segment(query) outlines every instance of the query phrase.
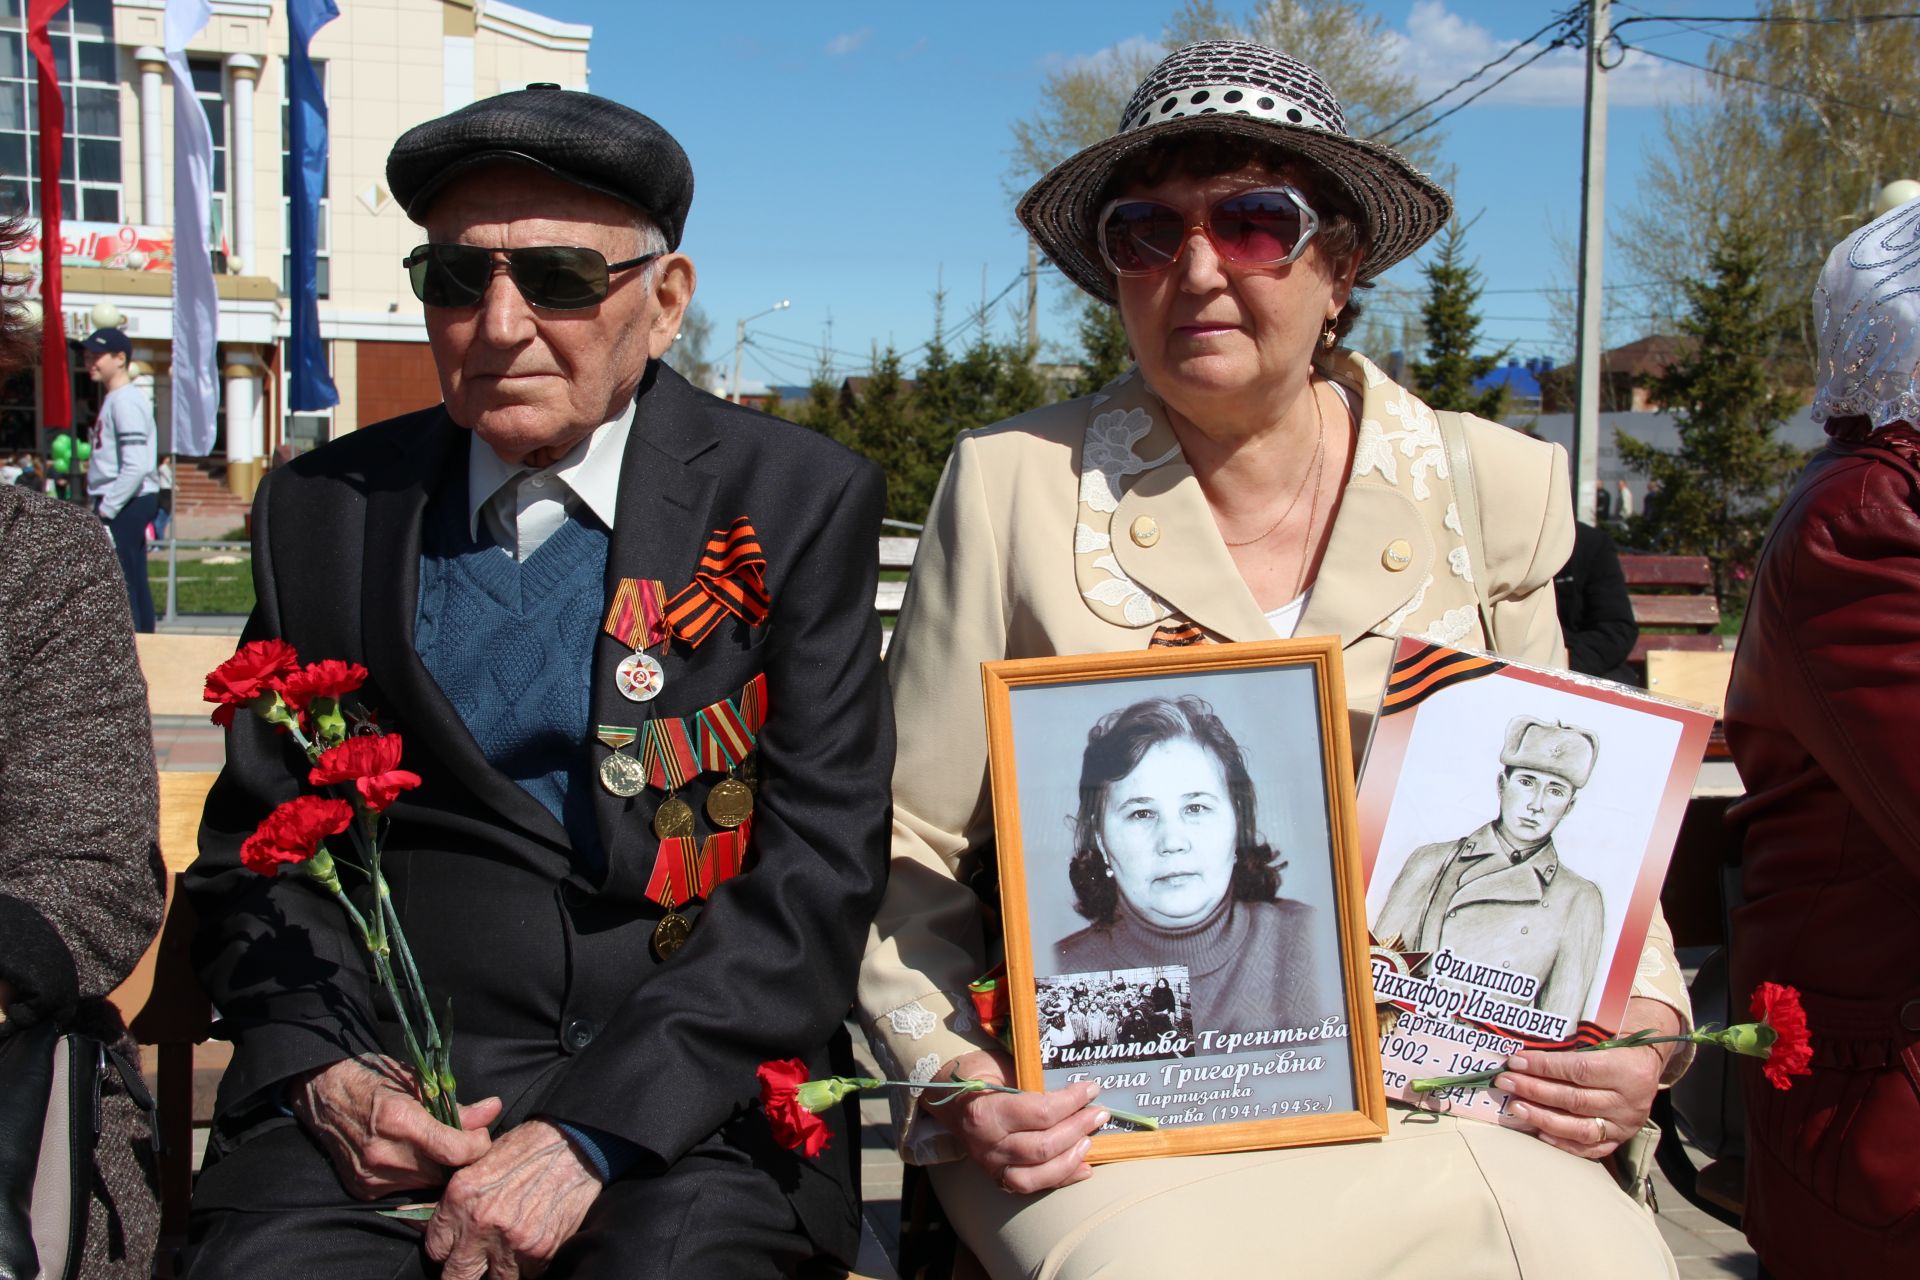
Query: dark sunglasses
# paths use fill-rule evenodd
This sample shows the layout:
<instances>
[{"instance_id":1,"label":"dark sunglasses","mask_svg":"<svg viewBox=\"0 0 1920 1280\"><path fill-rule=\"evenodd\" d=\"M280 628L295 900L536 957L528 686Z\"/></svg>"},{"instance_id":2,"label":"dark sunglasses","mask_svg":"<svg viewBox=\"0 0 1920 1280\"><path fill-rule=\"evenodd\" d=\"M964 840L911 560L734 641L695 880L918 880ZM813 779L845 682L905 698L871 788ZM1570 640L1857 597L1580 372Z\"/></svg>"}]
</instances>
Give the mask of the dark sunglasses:
<instances>
[{"instance_id":1,"label":"dark sunglasses","mask_svg":"<svg viewBox=\"0 0 1920 1280\"><path fill-rule=\"evenodd\" d=\"M529 304L546 310L570 310L591 307L607 298L610 273L640 267L663 255L657 252L614 263L592 248L561 246L537 246L502 250L470 245L431 243L418 246L403 260L415 297L431 307L467 307L479 302L492 280L496 255L504 255L511 279Z\"/></svg>"},{"instance_id":2,"label":"dark sunglasses","mask_svg":"<svg viewBox=\"0 0 1920 1280\"><path fill-rule=\"evenodd\" d=\"M1144 276L1164 269L1177 261L1195 229L1204 233L1222 262L1243 267L1283 266L1296 260L1319 227L1319 217L1291 185L1239 191L1214 202L1197 221L1184 211L1159 201L1124 197L1110 201L1099 215L1097 240L1102 259L1118 276Z\"/></svg>"}]
</instances>

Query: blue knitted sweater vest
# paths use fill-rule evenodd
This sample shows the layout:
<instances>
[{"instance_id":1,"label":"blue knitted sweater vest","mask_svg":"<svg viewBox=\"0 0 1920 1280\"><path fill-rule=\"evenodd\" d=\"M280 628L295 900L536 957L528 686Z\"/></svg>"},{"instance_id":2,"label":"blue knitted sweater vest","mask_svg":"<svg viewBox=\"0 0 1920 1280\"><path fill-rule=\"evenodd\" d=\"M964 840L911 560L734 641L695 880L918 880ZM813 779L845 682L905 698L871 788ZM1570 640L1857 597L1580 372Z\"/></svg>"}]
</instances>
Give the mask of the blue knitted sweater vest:
<instances>
[{"instance_id":1,"label":"blue knitted sweater vest","mask_svg":"<svg viewBox=\"0 0 1920 1280\"><path fill-rule=\"evenodd\" d=\"M468 534L464 474L431 500L424 520L415 639L421 659L466 724L488 762L527 791L561 821L584 864L597 867L601 860L592 789L590 680L593 649L602 619L608 536L590 512L571 517L533 555L518 563L492 540L482 521L479 542Z\"/></svg>"}]
</instances>

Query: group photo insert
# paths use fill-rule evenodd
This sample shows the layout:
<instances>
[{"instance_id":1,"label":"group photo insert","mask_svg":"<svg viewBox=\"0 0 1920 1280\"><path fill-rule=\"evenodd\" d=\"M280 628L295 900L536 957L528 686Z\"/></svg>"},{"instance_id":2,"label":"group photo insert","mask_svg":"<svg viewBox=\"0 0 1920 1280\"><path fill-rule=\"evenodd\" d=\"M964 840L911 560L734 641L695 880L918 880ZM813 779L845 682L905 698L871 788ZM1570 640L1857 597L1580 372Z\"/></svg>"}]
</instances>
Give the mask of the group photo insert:
<instances>
[{"instance_id":1,"label":"group photo insert","mask_svg":"<svg viewBox=\"0 0 1920 1280\"><path fill-rule=\"evenodd\" d=\"M1539 669L1410 637L1401 640L1360 782L1360 815L1374 984L1381 1011L1383 1069L1388 1096L1499 1122L1506 1116L1506 1095L1491 1088L1416 1094L1411 1081L1492 1069L1521 1048L1562 1048L1595 1043L1618 1030L1678 829L1712 728L1712 714L1605 681Z\"/></svg>"},{"instance_id":2,"label":"group photo insert","mask_svg":"<svg viewBox=\"0 0 1920 1280\"><path fill-rule=\"evenodd\" d=\"M1329 638L985 664L996 829L1017 1074L1024 1089L1096 1080L1114 1108L1154 1117L1160 1129L1134 1132L1114 1123L1095 1137L1090 1160L1284 1146L1378 1136L1385 1131L1338 643Z\"/></svg>"}]
</instances>

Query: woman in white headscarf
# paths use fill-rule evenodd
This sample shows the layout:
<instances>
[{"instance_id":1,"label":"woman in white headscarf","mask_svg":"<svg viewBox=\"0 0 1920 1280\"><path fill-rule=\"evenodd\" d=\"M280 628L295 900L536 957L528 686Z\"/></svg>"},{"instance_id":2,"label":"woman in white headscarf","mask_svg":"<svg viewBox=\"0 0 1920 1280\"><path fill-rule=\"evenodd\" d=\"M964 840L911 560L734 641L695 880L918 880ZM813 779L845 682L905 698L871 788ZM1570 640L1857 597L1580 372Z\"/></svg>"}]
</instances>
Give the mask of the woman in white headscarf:
<instances>
[{"instance_id":1,"label":"woman in white headscarf","mask_svg":"<svg viewBox=\"0 0 1920 1280\"><path fill-rule=\"evenodd\" d=\"M1748 792L1729 817L1745 823L1744 898L1733 922L1733 991L1738 1002L1765 980L1800 989L1814 1043L1813 1075L1782 1093L1750 1070L1744 1080L1749 1132L1745 1227L1770 1275L1781 1278L1910 1274L1920 1246L1920 896L1920 771L1910 745L1920 718L1920 243L1920 200L1878 218L1833 249L1812 300L1819 337L1818 388L1812 411L1833 438L1800 476L1765 545L1743 629L1726 711L1728 740Z\"/></svg>"}]
</instances>

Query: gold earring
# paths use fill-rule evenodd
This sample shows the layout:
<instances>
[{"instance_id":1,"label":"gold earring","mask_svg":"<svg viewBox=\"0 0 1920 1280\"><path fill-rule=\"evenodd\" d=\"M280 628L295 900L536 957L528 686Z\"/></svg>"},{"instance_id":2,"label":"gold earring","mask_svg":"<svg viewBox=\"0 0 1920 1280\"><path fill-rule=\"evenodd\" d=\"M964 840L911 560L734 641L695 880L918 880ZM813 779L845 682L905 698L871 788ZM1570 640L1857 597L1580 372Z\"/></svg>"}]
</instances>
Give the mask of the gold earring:
<instances>
[{"instance_id":1,"label":"gold earring","mask_svg":"<svg viewBox=\"0 0 1920 1280\"><path fill-rule=\"evenodd\" d=\"M1336 331L1337 321L1329 320L1321 337L1320 344L1322 349L1330 350L1335 346L1337 339Z\"/></svg>"}]
</instances>

